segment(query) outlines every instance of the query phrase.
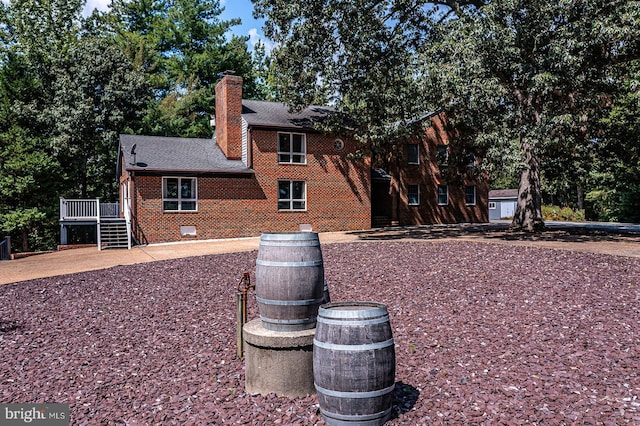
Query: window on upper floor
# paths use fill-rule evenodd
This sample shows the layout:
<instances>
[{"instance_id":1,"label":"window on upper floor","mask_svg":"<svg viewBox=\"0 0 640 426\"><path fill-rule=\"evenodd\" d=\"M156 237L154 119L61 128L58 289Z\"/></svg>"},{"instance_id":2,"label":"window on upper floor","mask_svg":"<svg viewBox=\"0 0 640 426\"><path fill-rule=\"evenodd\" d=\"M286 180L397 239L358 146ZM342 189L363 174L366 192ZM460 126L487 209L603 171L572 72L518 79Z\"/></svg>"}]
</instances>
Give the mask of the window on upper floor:
<instances>
[{"instance_id":1,"label":"window on upper floor","mask_svg":"<svg viewBox=\"0 0 640 426\"><path fill-rule=\"evenodd\" d=\"M438 145L436 149L437 149L436 154L436 159L438 166L447 166L448 164L448 147L445 145Z\"/></svg>"},{"instance_id":2,"label":"window on upper floor","mask_svg":"<svg viewBox=\"0 0 640 426\"><path fill-rule=\"evenodd\" d=\"M305 134L295 133L278 133L278 162L284 164L306 164L306 138Z\"/></svg>"},{"instance_id":3,"label":"window on upper floor","mask_svg":"<svg viewBox=\"0 0 640 426\"><path fill-rule=\"evenodd\" d=\"M306 210L306 181L286 180L280 180L278 183L278 210L284 211L287 210Z\"/></svg>"},{"instance_id":4,"label":"window on upper floor","mask_svg":"<svg viewBox=\"0 0 640 426\"><path fill-rule=\"evenodd\" d=\"M164 177L162 182L163 206L163 211L197 211L197 178L175 177Z\"/></svg>"},{"instance_id":5,"label":"window on upper floor","mask_svg":"<svg viewBox=\"0 0 640 426\"><path fill-rule=\"evenodd\" d=\"M408 204L411 206L415 206L420 204L420 196L419 185L417 184L410 184L407 186Z\"/></svg>"},{"instance_id":6,"label":"window on upper floor","mask_svg":"<svg viewBox=\"0 0 640 426\"><path fill-rule=\"evenodd\" d=\"M465 186L465 201L466 205L470 206L476 204L476 187L474 186Z\"/></svg>"},{"instance_id":7,"label":"window on upper floor","mask_svg":"<svg viewBox=\"0 0 640 426\"><path fill-rule=\"evenodd\" d=\"M407 160L408 164L419 164L419 144L408 144L407 147Z\"/></svg>"},{"instance_id":8,"label":"window on upper floor","mask_svg":"<svg viewBox=\"0 0 640 426\"><path fill-rule=\"evenodd\" d=\"M438 189L437 187L438 192L437 197L438 195L438 205L448 205L448 186L446 185L438 185Z\"/></svg>"}]
</instances>

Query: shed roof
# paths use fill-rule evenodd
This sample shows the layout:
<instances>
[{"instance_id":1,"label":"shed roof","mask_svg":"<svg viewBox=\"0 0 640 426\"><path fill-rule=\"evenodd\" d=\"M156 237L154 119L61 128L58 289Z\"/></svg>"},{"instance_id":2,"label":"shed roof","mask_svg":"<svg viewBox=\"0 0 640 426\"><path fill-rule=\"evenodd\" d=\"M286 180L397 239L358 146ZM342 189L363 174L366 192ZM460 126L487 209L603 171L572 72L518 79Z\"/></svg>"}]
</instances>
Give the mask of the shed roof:
<instances>
[{"instance_id":1,"label":"shed roof","mask_svg":"<svg viewBox=\"0 0 640 426\"><path fill-rule=\"evenodd\" d=\"M496 199L517 198L518 196L518 189L503 189L499 190L490 190L489 193L489 199Z\"/></svg>"},{"instance_id":2,"label":"shed roof","mask_svg":"<svg viewBox=\"0 0 640 426\"><path fill-rule=\"evenodd\" d=\"M176 172L205 173L254 173L241 160L228 160L213 139L181 138L152 136L120 135L120 151L123 156L126 170L135 171Z\"/></svg>"},{"instance_id":3,"label":"shed roof","mask_svg":"<svg viewBox=\"0 0 640 426\"><path fill-rule=\"evenodd\" d=\"M242 100L242 116L250 127L283 128L305 130L312 130L314 125L330 114L336 111L332 108L324 106L310 106L298 113L290 112L289 107L284 103L250 100Z\"/></svg>"}]
</instances>

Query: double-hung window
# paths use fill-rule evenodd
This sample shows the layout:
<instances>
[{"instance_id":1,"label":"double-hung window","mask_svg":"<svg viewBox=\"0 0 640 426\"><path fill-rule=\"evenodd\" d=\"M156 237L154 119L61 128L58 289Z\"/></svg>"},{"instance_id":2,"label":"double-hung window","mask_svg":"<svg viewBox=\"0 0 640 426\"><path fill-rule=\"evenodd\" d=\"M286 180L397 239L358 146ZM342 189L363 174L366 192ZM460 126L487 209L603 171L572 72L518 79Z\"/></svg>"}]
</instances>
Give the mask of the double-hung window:
<instances>
[{"instance_id":1,"label":"double-hung window","mask_svg":"<svg viewBox=\"0 0 640 426\"><path fill-rule=\"evenodd\" d=\"M438 205L448 205L448 186L446 185L438 185L438 189L437 187L438 193Z\"/></svg>"},{"instance_id":2,"label":"double-hung window","mask_svg":"<svg viewBox=\"0 0 640 426\"><path fill-rule=\"evenodd\" d=\"M278 183L278 210L284 211L301 210L306 210L306 181L286 180L280 180Z\"/></svg>"},{"instance_id":3,"label":"double-hung window","mask_svg":"<svg viewBox=\"0 0 640 426\"><path fill-rule=\"evenodd\" d=\"M197 178L175 177L165 177L162 182L163 206L163 211L197 211Z\"/></svg>"},{"instance_id":4,"label":"double-hung window","mask_svg":"<svg viewBox=\"0 0 640 426\"><path fill-rule=\"evenodd\" d=\"M407 147L407 160L408 164L416 165L419 164L419 144L408 144Z\"/></svg>"},{"instance_id":5,"label":"double-hung window","mask_svg":"<svg viewBox=\"0 0 640 426\"><path fill-rule=\"evenodd\" d=\"M466 205L470 206L476 204L476 187L474 186L465 186L465 199Z\"/></svg>"},{"instance_id":6,"label":"double-hung window","mask_svg":"<svg viewBox=\"0 0 640 426\"><path fill-rule=\"evenodd\" d=\"M306 164L306 139L305 134L293 133L278 133L278 162L286 164Z\"/></svg>"},{"instance_id":7,"label":"double-hung window","mask_svg":"<svg viewBox=\"0 0 640 426\"><path fill-rule=\"evenodd\" d=\"M409 184L407 188L408 190L408 204L411 206L416 206L420 204L419 191L419 185L417 184Z\"/></svg>"}]
</instances>

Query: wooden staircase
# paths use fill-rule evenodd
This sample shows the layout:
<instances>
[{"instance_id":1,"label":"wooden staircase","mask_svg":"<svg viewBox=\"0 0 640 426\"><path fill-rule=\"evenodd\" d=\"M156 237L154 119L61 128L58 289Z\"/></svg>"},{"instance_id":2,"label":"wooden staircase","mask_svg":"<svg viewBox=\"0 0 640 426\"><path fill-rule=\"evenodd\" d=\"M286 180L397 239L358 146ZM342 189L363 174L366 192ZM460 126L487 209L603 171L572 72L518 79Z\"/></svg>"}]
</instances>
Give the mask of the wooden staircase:
<instances>
[{"instance_id":1,"label":"wooden staircase","mask_svg":"<svg viewBox=\"0 0 640 426\"><path fill-rule=\"evenodd\" d=\"M128 236L126 220L124 219L102 219L99 225L100 227L100 232L99 243L102 249L121 248L127 249L130 248L129 238Z\"/></svg>"}]
</instances>

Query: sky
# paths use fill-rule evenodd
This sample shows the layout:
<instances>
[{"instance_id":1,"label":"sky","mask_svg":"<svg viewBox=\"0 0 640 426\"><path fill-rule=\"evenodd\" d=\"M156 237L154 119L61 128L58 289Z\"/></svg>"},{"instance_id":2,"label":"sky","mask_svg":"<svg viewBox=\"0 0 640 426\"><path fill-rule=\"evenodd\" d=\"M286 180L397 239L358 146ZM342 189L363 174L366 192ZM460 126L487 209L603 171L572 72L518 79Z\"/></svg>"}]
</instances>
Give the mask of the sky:
<instances>
[{"instance_id":1,"label":"sky","mask_svg":"<svg viewBox=\"0 0 640 426\"><path fill-rule=\"evenodd\" d=\"M264 42L268 53L271 49L272 43L264 39L263 34L261 29L263 21L259 21L253 18L253 5L250 0L220 0L220 4L226 9L221 16L221 20L229 20L235 18L241 18L242 24L231 28L233 34L241 36L250 36L249 49L253 51L253 47L260 39ZM103 11L108 9L108 5L111 0L87 0L83 15L88 16L96 8Z\"/></svg>"}]
</instances>

